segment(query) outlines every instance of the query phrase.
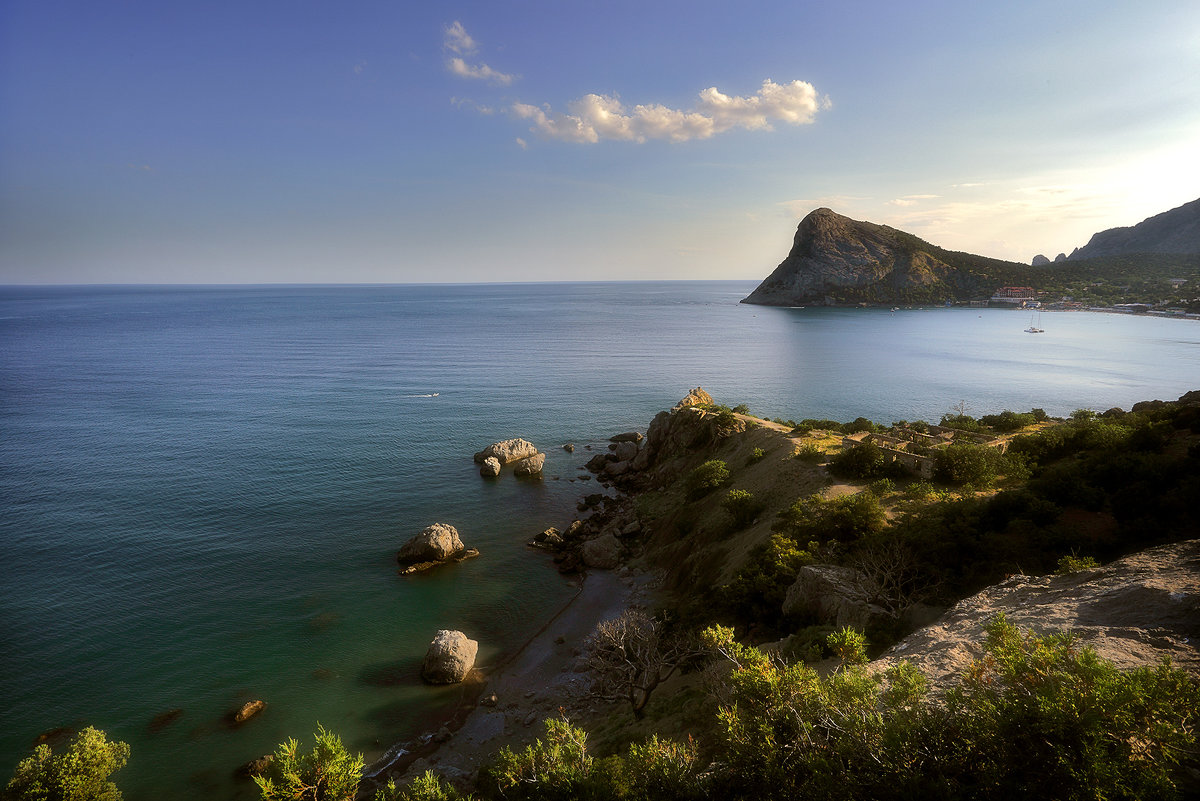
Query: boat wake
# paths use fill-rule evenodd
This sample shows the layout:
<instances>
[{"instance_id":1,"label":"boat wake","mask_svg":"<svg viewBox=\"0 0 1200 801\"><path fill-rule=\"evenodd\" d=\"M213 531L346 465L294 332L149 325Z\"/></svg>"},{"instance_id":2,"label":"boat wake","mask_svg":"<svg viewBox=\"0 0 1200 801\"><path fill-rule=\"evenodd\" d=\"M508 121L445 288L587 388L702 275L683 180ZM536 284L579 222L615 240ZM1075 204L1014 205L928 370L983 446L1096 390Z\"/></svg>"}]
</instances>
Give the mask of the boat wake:
<instances>
[{"instance_id":1,"label":"boat wake","mask_svg":"<svg viewBox=\"0 0 1200 801\"><path fill-rule=\"evenodd\" d=\"M403 396L401 397L408 398L432 398L437 397L441 394L434 391L434 393L424 394L412 394Z\"/></svg>"}]
</instances>

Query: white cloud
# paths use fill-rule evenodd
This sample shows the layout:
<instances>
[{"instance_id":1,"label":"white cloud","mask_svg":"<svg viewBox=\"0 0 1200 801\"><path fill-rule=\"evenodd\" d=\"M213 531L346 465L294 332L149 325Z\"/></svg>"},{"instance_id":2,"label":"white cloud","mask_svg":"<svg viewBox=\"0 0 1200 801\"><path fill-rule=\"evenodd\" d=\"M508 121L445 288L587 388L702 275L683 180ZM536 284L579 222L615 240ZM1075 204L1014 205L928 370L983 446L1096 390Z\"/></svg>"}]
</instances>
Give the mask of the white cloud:
<instances>
[{"instance_id":1,"label":"white cloud","mask_svg":"<svg viewBox=\"0 0 1200 801\"><path fill-rule=\"evenodd\" d=\"M470 55L477 51L477 46L474 40L465 30L461 22L457 20L444 28L444 48L460 55Z\"/></svg>"},{"instance_id":2,"label":"white cloud","mask_svg":"<svg viewBox=\"0 0 1200 801\"><path fill-rule=\"evenodd\" d=\"M904 207L916 205L919 201L940 198L940 196L935 194L914 194L896 198L887 202L891 205Z\"/></svg>"},{"instance_id":3,"label":"white cloud","mask_svg":"<svg viewBox=\"0 0 1200 801\"><path fill-rule=\"evenodd\" d=\"M517 137L515 140L516 144L523 150L527 149L528 143L522 137Z\"/></svg>"},{"instance_id":4,"label":"white cloud","mask_svg":"<svg viewBox=\"0 0 1200 801\"><path fill-rule=\"evenodd\" d=\"M728 96L713 86L700 92L696 109L678 110L657 104L639 105L627 110L617 96L589 94L568 104L568 113L554 112L549 106L541 107L515 102L509 109L514 116L533 121L532 131L548 139L581 143L594 143L602 140L643 141L650 139L678 142L708 138L735 128L754 130L772 130L772 121L798 125L812 123L818 111L829 108L831 104L828 98L820 98L812 84L798 80L785 84L777 84L767 78L755 95L747 97Z\"/></svg>"},{"instance_id":5,"label":"white cloud","mask_svg":"<svg viewBox=\"0 0 1200 801\"><path fill-rule=\"evenodd\" d=\"M477 43L465 30L461 23L457 20L444 28L443 49L456 54L447 60L446 66L451 73L460 77L473 80L481 80L498 85L510 85L514 79L514 75L497 71L485 63L470 64L461 56L474 54L478 48Z\"/></svg>"},{"instance_id":6,"label":"white cloud","mask_svg":"<svg viewBox=\"0 0 1200 801\"><path fill-rule=\"evenodd\" d=\"M453 57L446 63L450 72L460 77L487 81L499 85L510 85L514 79L513 75L496 71L486 64L469 65L461 57Z\"/></svg>"}]
</instances>

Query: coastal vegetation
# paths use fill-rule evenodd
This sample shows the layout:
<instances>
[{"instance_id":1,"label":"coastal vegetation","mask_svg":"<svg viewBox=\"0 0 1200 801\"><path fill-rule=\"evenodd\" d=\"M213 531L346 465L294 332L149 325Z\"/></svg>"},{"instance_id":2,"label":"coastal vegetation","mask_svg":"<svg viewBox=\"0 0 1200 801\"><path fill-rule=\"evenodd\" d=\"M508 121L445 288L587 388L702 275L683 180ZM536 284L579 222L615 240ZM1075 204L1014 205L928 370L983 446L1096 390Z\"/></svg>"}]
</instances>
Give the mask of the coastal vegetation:
<instances>
[{"instance_id":1,"label":"coastal vegetation","mask_svg":"<svg viewBox=\"0 0 1200 801\"><path fill-rule=\"evenodd\" d=\"M361 786L362 756L351 754L336 735L319 727L311 750L286 740L258 784L263 798L350 799L374 792L376 801L492 799L910 798L1171 798L1199 763L1200 687L1195 676L1165 661L1130 671L1120 670L1066 632L1034 634L997 615L978 634L983 651L953 683L934 689L931 678L902 660L881 667L867 661L913 629L917 607L944 608L1015 573L1075 575L1135 550L1200 535L1193 512L1200 481L1200 396L1191 393L1178 402L1137 404L1132 410L1078 411L1054 420L1038 409L972 417L961 402L941 419L947 440L927 448L934 470L924 478L871 442L847 438L864 434L898 439L939 429L922 422L747 420L748 412L722 408L676 413L646 439L659 443L652 469L627 480L643 566L662 571L669 594L658 611L633 610L599 626L584 648L594 700L615 702L582 723L562 716L545 720L545 734L527 745L501 749L468 786L455 786L431 771L404 785ZM108 776L124 764L129 748L87 729L62 756L43 746L19 765L5 795L13 799L121 798ZM805 576L843 581L847 599L836 614L863 615L848 625L792 602L791 593ZM92 794L66 795L76 773Z\"/></svg>"}]
</instances>

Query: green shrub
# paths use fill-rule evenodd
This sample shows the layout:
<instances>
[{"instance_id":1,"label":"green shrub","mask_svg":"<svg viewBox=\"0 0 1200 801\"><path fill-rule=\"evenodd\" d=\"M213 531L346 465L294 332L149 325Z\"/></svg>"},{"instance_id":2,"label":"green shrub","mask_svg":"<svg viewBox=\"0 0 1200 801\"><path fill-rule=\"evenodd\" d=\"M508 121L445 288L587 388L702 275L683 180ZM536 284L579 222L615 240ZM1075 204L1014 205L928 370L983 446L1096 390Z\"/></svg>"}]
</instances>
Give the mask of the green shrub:
<instances>
[{"instance_id":1,"label":"green shrub","mask_svg":"<svg viewBox=\"0 0 1200 801\"><path fill-rule=\"evenodd\" d=\"M750 411L748 406L743 403L737 405L733 407L731 411L737 414L748 415Z\"/></svg>"},{"instance_id":2,"label":"green shrub","mask_svg":"<svg viewBox=\"0 0 1200 801\"><path fill-rule=\"evenodd\" d=\"M647 742L631 744L628 755L624 761L624 771L627 783L626 797L632 801L658 801L662 799L675 799L679 801L706 799L705 783L702 773L705 764L700 761L698 744L689 737L684 743L659 738L653 734Z\"/></svg>"},{"instance_id":3,"label":"green shrub","mask_svg":"<svg viewBox=\"0 0 1200 801\"><path fill-rule=\"evenodd\" d=\"M741 529L750 525L762 509L762 505L748 490L734 489L729 491L721 503L722 506L730 516L735 529Z\"/></svg>"},{"instance_id":4,"label":"green shrub","mask_svg":"<svg viewBox=\"0 0 1200 801\"><path fill-rule=\"evenodd\" d=\"M854 421L844 424L840 427L842 432L846 434L852 434L862 432L874 432L880 429L872 421L864 417L857 417Z\"/></svg>"},{"instance_id":5,"label":"green shrub","mask_svg":"<svg viewBox=\"0 0 1200 801\"><path fill-rule=\"evenodd\" d=\"M941 418L940 423L942 427L972 432L978 432L981 427L979 421L969 415L963 414L946 414Z\"/></svg>"},{"instance_id":6,"label":"green shrub","mask_svg":"<svg viewBox=\"0 0 1200 801\"><path fill-rule=\"evenodd\" d=\"M765 458L766 453L764 449L757 447L752 450L752 452L747 461L748 464L753 464Z\"/></svg>"},{"instance_id":7,"label":"green shrub","mask_svg":"<svg viewBox=\"0 0 1200 801\"><path fill-rule=\"evenodd\" d=\"M984 415L979 418L980 423L1002 433L1012 432L1033 424L1038 421L1032 413L1021 414L1006 410L997 415Z\"/></svg>"},{"instance_id":8,"label":"green shrub","mask_svg":"<svg viewBox=\"0 0 1200 801\"><path fill-rule=\"evenodd\" d=\"M829 464L831 472L838 476L853 479L864 480L881 477L899 478L908 474L908 470L893 457L873 442L867 441L856 444L831 457Z\"/></svg>"},{"instance_id":9,"label":"green shrub","mask_svg":"<svg viewBox=\"0 0 1200 801\"><path fill-rule=\"evenodd\" d=\"M892 493L895 489L895 485L892 479L888 478L883 478L872 481L868 487L870 492L878 497L883 497Z\"/></svg>"},{"instance_id":10,"label":"green shrub","mask_svg":"<svg viewBox=\"0 0 1200 801\"><path fill-rule=\"evenodd\" d=\"M122 794L115 784L109 781L109 776L126 765L130 747L124 742L108 741L105 732L89 726L78 733L61 754L53 754L52 749L44 743L37 746L32 755L20 762L7 786L3 797L15 801L120 801Z\"/></svg>"},{"instance_id":11,"label":"green shrub","mask_svg":"<svg viewBox=\"0 0 1200 801\"><path fill-rule=\"evenodd\" d=\"M1122 672L1068 634L1046 635L1023 633L1001 616L987 626L986 656L975 663L960 686L947 694L947 704L956 736L962 739L963 779L976 783L982 798L1008 799L1033 795L1044 798L1117 798L1140 799L1175 797L1171 770L1196 744L1196 726L1200 721L1200 684L1165 660L1156 667Z\"/></svg>"},{"instance_id":12,"label":"green shrub","mask_svg":"<svg viewBox=\"0 0 1200 801\"><path fill-rule=\"evenodd\" d=\"M727 465L723 460L709 460L692 470L684 481L690 496L694 498L702 496L710 492L726 482L730 475Z\"/></svg>"},{"instance_id":13,"label":"green shrub","mask_svg":"<svg viewBox=\"0 0 1200 801\"><path fill-rule=\"evenodd\" d=\"M991 486L1005 468L1006 462L1004 455L994 448L966 443L953 443L945 448L937 451L934 457L934 476L939 480L956 485L968 484L985 487Z\"/></svg>"},{"instance_id":14,"label":"green shrub","mask_svg":"<svg viewBox=\"0 0 1200 801\"><path fill-rule=\"evenodd\" d=\"M849 542L864 536L882 531L887 521L885 512L877 497L868 491L827 500L816 494L798 500L778 516L782 532L797 542L833 540Z\"/></svg>"},{"instance_id":15,"label":"green shrub","mask_svg":"<svg viewBox=\"0 0 1200 801\"><path fill-rule=\"evenodd\" d=\"M822 460L825 455L824 451L814 443L804 443L796 451L795 458L804 461L812 463L816 463Z\"/></svg>"},{"instance_id":16,"label":"green shrub","mask_svg":"<svg viewBox=\"0 0 1200 801\"><path fill-rule=\"evenodd\" d=\"M464 796L452 785L444 781L432 771L427 771L421 776L416 778L405 788L397 788L393 779L385 787L377 791L373 801L472 801L473 797L469 795Z\"/></svg>"},{"instance_id":17,"label":"green shrub","mask_svg":"<svg viewBox=\"0 0 1200 801\"><path fill-rule=\"evenodd\" d=\"M254 777L264 801L290 801L295 798L309 801L354 801L364 765L362 754L352 755L345 749L339 736L318 725L313 748L306 753L300 753L298 740L291 738L279 745L267 775Z\"/></svg>"},{"instance_id":18,"label":"green shrub","mask_svg":"<svg viewBox=\"0 0 1200 801\"><path fill-rule=\"evenodd\" d=\"M861 631L848 627L844 627L829 634L827 638L828 647L837 657L843 665L857 665L864 664L868 661L867 652L867 641L865 636Z\"/></svg>"},{"instance_id":19,"label":"green shrub","mask_svg":"<svg viewBox=\"0 0 1200 801\"><path fill-rule=\"evenodd\" d=\"M800 568L815 561L814 553L819 547L818 542L810 542L807 549L801 549L795 540L780 534L772 534L768 542L752 551L750 557L728 585L721 587L718 595L719 607L743 625L756 624L777 627L782 617L782 606L788 589L795 580Z\"/></svg>"},{"instance_id":20,"label":"green shrub","mask_svg":"<svg viewBox=\"0 0 1200 801\"><path fill-rule=\"evenodd\" d=\"M1066 575L1072 573L1093 569L1099 567L1099 562L1092 557L1088 556L1080 557L1073 553L1060 558L1055 572L1059 575Z\"/></svg>"},{"instance_id":21,"label":"green shrub","mask_svg":"<svg viewBox=\"0 0 1200 801\"><path fill-rule=\"evenodd\" d=\"M502 799L529 799L533 801L566 801L577 798L591 777L593 759L586 751L587 732L571 725L567 718L550 718L545 721L546 735L518 752L514 752L507 746L503 747L486 773L486 782Z\"/></svg>"}]
</instances>

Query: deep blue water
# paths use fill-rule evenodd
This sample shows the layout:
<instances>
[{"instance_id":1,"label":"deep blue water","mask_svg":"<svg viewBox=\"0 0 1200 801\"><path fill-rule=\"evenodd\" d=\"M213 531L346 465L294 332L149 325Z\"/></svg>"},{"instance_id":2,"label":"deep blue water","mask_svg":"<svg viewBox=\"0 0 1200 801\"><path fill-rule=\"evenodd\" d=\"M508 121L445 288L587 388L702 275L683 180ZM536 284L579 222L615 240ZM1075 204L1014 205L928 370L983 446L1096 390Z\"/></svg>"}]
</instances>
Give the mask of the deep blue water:
<instances>
[{"instance_id":1,"label":"deep blue water","mask_svg":"<svg viewBox=\"0 0 1200 801\"><path fill-rule=\"evenodd\" d=\"M960 400L975 414L1040 407L1055 415L1176 397L1200 386L1200 324L1190 321L1084 313L1045 314L1045 334L1027 335L1028 315L1000 310L779 309L738 305L754 282L298 287L90 287L0 288L0 771L15 765L39 731L89 722L132 744L131 765L117 776L128 799L233 797L232 768L291 736L306 738L319 721L370 757L420 727L422 712L454 695L417 682L417 664L436 628L462 628L479 637L489 660L518 645L575 591L522 542L545 526L569 523L576 498L595 486L574 480L583 462L614 432L639 427L698 384L723 402L777 418L937 419ZM484 557L414 579L395 576L393 553L412 533L437 520L453 523ZM481 481L470 456L489 442L515 436L530 438L549 454L543 482ZM262 716L236 732L220 724L221 715L252 697L270 702ZM158 734L146 731L153 716L179 707L184 714Z\"/></svg>"}]
</instances>

